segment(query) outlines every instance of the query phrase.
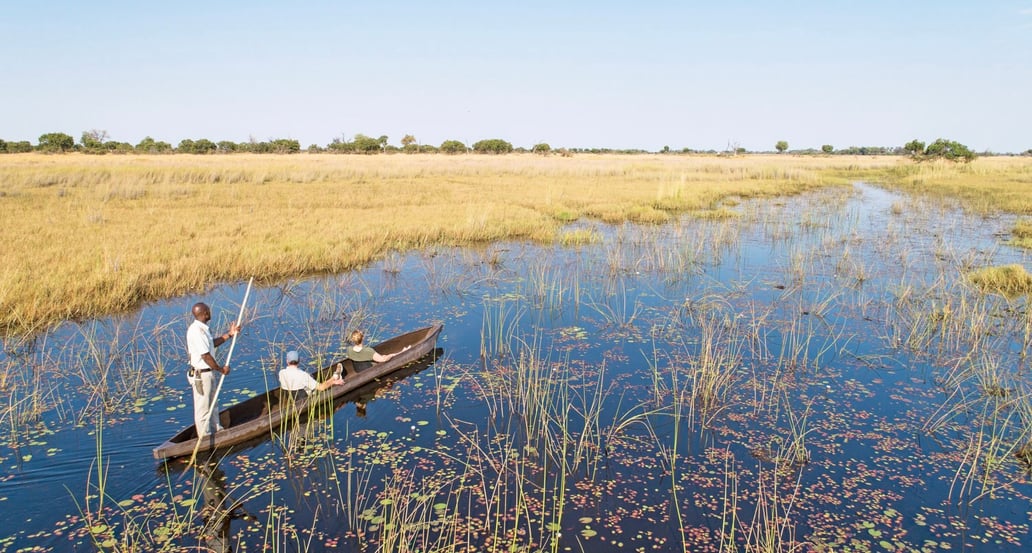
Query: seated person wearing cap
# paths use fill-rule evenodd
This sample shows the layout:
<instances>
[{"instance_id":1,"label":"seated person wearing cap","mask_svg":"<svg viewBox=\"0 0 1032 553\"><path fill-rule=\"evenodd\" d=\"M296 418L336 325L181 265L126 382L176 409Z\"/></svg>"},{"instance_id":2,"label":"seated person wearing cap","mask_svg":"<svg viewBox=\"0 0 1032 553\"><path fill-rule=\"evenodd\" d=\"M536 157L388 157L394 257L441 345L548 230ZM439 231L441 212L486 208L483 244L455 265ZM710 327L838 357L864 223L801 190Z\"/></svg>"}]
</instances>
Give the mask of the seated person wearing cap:
<instances>
[{"instance_id":1,"label":"seated person wearing cap","mask_svg":"<svg viewBox=\"0 0 1032 553\"><path fill-rule=\"evenodd\" d=\"M383 355L377 352L371 347L363 345L364 333L360 330L354 330L349 337L353 345L347 349L347 357L352 360L356 371L370 366L374 362L379 363L386 362L400 353L399 352ZM410 346L405 346L402 352L412 347Z\"/></svg>"},{"instance_id":2,"label":"seated person wearing cap","mask_svg":"<svg viewBox=\"0 0 1032 553\"><path fill-rule=\"evenodd\" d=\"M293 350L286 353L286 367L278 372L281 390L288 393L295 401L306 397L313 392L325 390L332 386L343 384L343 379L336 376L321 383L317 382L310 374L299 368L299 353Z\"/></svg>"}]
</instances>

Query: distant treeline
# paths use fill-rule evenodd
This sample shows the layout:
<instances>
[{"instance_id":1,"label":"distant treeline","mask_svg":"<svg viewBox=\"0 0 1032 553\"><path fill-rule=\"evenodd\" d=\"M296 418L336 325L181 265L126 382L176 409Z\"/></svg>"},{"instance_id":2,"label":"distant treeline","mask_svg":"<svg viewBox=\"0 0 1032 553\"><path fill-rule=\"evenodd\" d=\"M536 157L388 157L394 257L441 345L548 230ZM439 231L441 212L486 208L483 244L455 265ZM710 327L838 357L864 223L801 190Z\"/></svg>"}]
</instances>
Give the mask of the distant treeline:
<instances>
[{"instance_id":1,"label":"distant treeline","mask_svg":"<svg viewBox=\"0 0 1032 553\"><path fill-rule=\"evenodd\" d=\"M552 148L548 143L537 143L530 148L516 147L503 139L484 139L470 145L458 140L446 140L438 146L419 143L412 135L405 135L398 146L389 144L387 136L372 137L357 133L352 140L336 138L324 146L313 144L303 149L299 141L293 139L251 140L239 143L225 140L216 142L208 139L183 139L177 145L147 137L135 145L125 142L110 140L105 130L84 131L78 143L71 135L59 132L42 134L35 146L28 141L6 141L0 138L0 153L19 153L34 152L55 153L78 152L89 154L221 154L243 153L262 154L330 153L353 154L410 153L441 153L445 154L478 153L488 154L525 153L571 155L575 153L614 154L692 154L733 155L770 152L751 152L736 145L730 145L724 150L704 150L688 148L673 150L667 145L657 152L642 149L578 148ZM915 155L915 145L925 145L916 140L901 146L854 146L838 149L826 144L819 149L788 150L788 143L780 140L775 146L776 152L800 155ZM969 153L966 147L955 142L939 139L928 148L938 144L954 145ZM1020 155L1032 155L1031 148ZM996 155L990 151L979 155Z\"/></svg>"}]
</instances>

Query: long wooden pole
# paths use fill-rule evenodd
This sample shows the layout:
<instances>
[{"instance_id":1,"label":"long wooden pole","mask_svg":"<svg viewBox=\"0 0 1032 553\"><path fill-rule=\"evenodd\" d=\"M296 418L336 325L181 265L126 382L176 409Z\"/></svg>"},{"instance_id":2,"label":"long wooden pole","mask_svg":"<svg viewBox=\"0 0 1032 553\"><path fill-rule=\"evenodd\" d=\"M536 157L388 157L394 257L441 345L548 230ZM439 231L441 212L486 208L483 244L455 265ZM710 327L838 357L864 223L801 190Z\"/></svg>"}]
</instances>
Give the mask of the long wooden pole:
<instances>
[{"instance_id":1,"label":"long wooden pole","mask_svg":"<svg viewBox=\"0 0 1032 553\"><path fill-rule=\"evenodd\" d=\"M253 277L251 277L248 284L238 317L237 322L238 327L241 325L243 318L247 301L253 282ZM213 409L215 408L225 375L220 373L220 379L211 403ZM238 333L232 336L232 341L224 365L229 365L231 360L237 339ZM217 410L212 416L218 416Z\"/></svg>"},{"instance_id":2,"label":"long wooden pole","mask_svg":"<svg viewBox=\"0 0 1032 553\"><path fill-rule=\"evenodd\" d=\"M217 400L221 389L225 374L220 374L220 379L210 405L212 411L211 416L218 417L219 415L217 408ZM248 284L238 317L237 322L238 327L242 322L247 302L253 283L253 277L251 277ZM194 465L196 460L197 453L199 450L202 438L198 428L195 447L190 460L189 465ZM225 365L229 365L236 342L236 339L239 333L233 335L231 345L226 360Z\"/></svg>"}]
</instances>

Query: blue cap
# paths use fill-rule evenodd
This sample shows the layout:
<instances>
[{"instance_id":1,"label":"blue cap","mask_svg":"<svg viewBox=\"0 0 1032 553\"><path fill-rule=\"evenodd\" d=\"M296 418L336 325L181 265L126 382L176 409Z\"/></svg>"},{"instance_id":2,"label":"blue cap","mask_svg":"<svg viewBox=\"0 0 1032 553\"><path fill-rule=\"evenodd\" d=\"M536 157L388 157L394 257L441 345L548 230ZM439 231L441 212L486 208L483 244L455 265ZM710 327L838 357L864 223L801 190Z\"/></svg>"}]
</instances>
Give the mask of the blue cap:
<instances>
[{"instance_id":1,"label":"blue cap","mask_svg":"<svg viewBox=\"0 0 1032 553\"><path fill-rule=\"evenodd\" d=\"M299 355L297 351L291 350L286 353L286 363L288 364L293 363L297 363L299 360Z\"/></svg>"}]
</instances>

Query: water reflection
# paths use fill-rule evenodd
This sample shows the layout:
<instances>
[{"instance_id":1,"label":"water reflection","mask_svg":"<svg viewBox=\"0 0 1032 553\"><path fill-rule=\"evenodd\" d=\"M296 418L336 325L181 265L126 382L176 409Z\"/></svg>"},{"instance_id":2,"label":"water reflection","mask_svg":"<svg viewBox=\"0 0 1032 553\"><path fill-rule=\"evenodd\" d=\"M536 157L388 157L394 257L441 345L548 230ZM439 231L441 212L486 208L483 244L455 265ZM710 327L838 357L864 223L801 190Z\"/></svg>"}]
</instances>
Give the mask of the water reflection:
<instances>
[{"instance_id":1,"label":"water reflection","mask_svg":"<svg viewBox=\"0 0 1032 553\"><path fill-rule=\"evenodd\" d=\"M196 485L201 491L202 505L198 515L203 525L199 532L199 543L210 551L221 553L233 552L231 537L231 524L233 520L255 518L245 511L243 502L235 499L226 492L226 476L216 459L207 459L196 464L194 470Z\"/></svg>"}]
</instances>

